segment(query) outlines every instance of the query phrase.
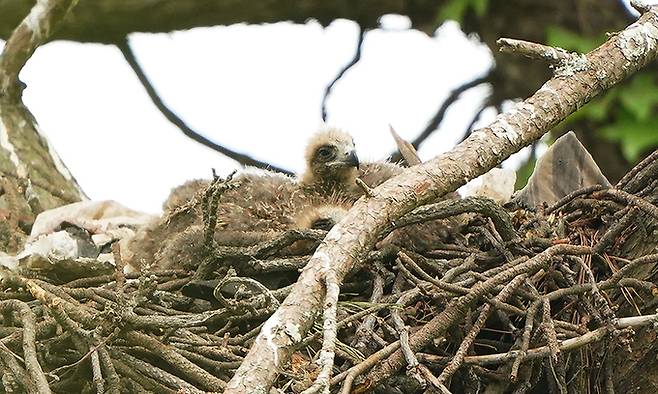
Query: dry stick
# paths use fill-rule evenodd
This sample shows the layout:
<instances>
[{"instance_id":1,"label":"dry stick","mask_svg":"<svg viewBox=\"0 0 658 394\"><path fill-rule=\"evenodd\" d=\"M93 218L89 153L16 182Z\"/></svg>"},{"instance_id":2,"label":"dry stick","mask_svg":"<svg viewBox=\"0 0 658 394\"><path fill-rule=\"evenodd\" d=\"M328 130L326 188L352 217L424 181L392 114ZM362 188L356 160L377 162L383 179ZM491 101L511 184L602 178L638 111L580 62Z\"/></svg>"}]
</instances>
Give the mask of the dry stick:
<instances>
[{"instance_id":1,"label":"dry stick","mask_svg":"<svg viewBox=\"0 0 658 394\"><path fill-rule=\"evenodd\" d=\"M400 346L400 341L395 341L387 346L368 357L367 359L351 368L334 377L331 382L332 386L344 380L344 382L341 390L341 394L350 394L352 384L355 378L374 366L397 350Z\"/></svg>"},{"instance_id":2,"label":"dry stick","mask_svg":"<svg viewBox=\"0 0 658 394\"><path fill-rule=\"evenodd\" d=\"M553 63L559 63L572 60L583 55L573 54L561 48L553 47L526 41L507 38L501 38L496 42L501 52L517 54L536 60L544 60Z\"/></svg>"},{"instance_id":3,"label":"dry stick","mask_svg":"<svg viewBox=\"0 0 658 394\"><path fill-rule=\"evenodd\" d=\"M212 375L191 362L181 355L176 352L172 346L168 346L153 338L140 332L130 331L124 335L125 339L134 345L145 347L165 361L181 373L187 379L205 389L211 391L224 388L226 383L220 379Z\"/></svg>"},{"instance_id":4,"label":"dry stick","mask_svg":"<svg viewBox=\"0 0 658 394\"><path fill-rule=\"evenodd\" d=\"M419 375L415 373L419 363L409 345L409 331L402 318L399 309L403 308L406 302L406 298L403 294L396 303L400 307L391 310L390 312L395 328L399 334L399 338L400 346L405 358L407 365L407 372L419 381L420 385L425 383ZM393 293L397 295L400 293L400 285L404 283L401 276L398 276L393 287ZM398 265L401 266L399 259L398 260ZM407 297L410 293L406 293Z\"/></svg>"},{"instance_id":5,"label":"dry stick","mask_svg":"<svg viewBox=\"0 0 658 394\"><path fill-rule=\"evenodd\" d=\"M114 360L114 364L118 373L125 377L129 378L151 392L162 394L180 394L180 391L171 389L158 381L142 374L136 371L135 369L119 360Z\"/></svg>"},{"instance_id":6,"label":"dry stick","mask_svg":"<svg viewBox=\"0 0 658 394\"><path fill-rule=\"evenodd\" d=\"M608 189L595 193L594 196L601 195L608 196L620 202L629 204L633 204L646 213L650 215L655 219L658 220L658 207L657 207L643 198L639 197L621 190L612 189Z\"/></svg>"},{"instance_id":7,"label":"dry stick","mask_svg":"<svg viewBox=\"0 0 658 394\"><path fill-rule=\"evenodd\" d=\"M510 381L515 382L518 376L518 371L521 363L524 359L527 354L533 328L535 316L540 305L539 300L531 304L527 311L525 324L523 333L522 338L521 348L520 352L514 361L512 367L510 375Z\"/></svg>"},{"instance_id":8,"label":"dry stick","mask_svg":"<svg viewBox=\"0 0 658 394\"><path fill-rule=\"evenodd\" d=\"M321 365L320 371L313 385L308 389L303 391L302 394L312 394L321 391L325 394L329 394L329 387L335 352L334 352L337 334L336 321L336 313L338 298L340 287L335 271L330 266L331 262L327 260L327 266L325 270L326 300L324 305L323 324L323 343L319 358L317 362Z\"/></svg>"},{"instance_id":9,"label":"dry stick","mask_svg":"<svg viewBox=\"0 0 658 394\"><path fill-rule=\"evenodd\" d=\"M91 359L93 382L96 387L96 394L102 394L105 392L104 385L104 381L101 368L98 352L94 350L91 354Z\"/></svg>"},{"instance_id":10,"label":"dry stick","mask_svg":"<svg viewBox=\"0 0 658 394\"><path fill-rule=\"evenodd\" d=\"M118 375L111 359L105 347L101 346L98 350L100 360L103 373L106 378L107 386L107 394L120 394L120 379Z\"/></svg>"},{"instance_id":11,"label":"dry stick","mask_svg":"<svg viewBox=\"0 0 658 394\"><path fill-rule=\"evenodd\" d=\"M591 99L635 72L656 58L658 47L658 38L648 34L658 29L658 13L653 9L633 24L587 55L587 70L574 71L572 76L554 77L532 96L500 116L490 126L475 131L464 141L451 150L426 163L406 169L403 173L389 180L375 189L376 197L358 200L341 221L333 227L306 266L288 297L267 321L242 364L226 387L226 394L250 392L267 392L289 359L295 346L306 335L325 300L324 293L324 268L329 260L339 283L362 257L374 246L380 233L386 226L414 208L456 189L467 181L486 172L520 149L530 144ZM395 372L401 365L399 356L395 355L377 368L376 381ZM440 321L426 326L443 330L443 325L457 316L441 314ZM428 343L434 336L421 328L418 344Z\"/></svg>"},{"instance_id":12,"label":"dry stick","mask_svg":"<svg viewBox=\"0 0 658 394\"><path fill-rule=\"evenodd\" d=\"M658 159L658 150L656 150L634 167L626 174L621 178L615 186L618 189L626 190L627 185L634 177L651 164Z\"/></svg>"},{"instance_id":13,"label":"dry stick","mask_svg":"<svg viewBox=\"0 0 658 394\"><path fill-rule=\"evenodd\" d=\"M603 296L600 291L597 285L596 280L592 271L588 265L586 264L584 260L577 257L573 257L579 264L581 268L585 272L592 287L591 292L595 302L595 306L597 306L602 309L602 313L606 320L610 320L615 318L615 314L611 307L608 304L607 300Z\"/></svg>"},{"instance_id":14,"label":"dry stick","mask_svg":"<svg viewBox=\"0 0 658 394\"><path fill-rule=\"evenodd\" d=\"M483 306L475 323L463 340L451 361L442 372L438 378L439 382L443 384L447 382L450 378L460 367L469 349L484 326L492 311L491 303ZM504 288L494 299L500 302L505 302L525 279L527 275L523 274L516 277L510 282Z\"/></svg>"},{"instance_id":15,"label":"dry stick","mask_svg":"<svg viewBox=\"0 0 658 394\"><path fill-rule=\"evenodd\" d=\"M164 103L153 86L138 62L131 48L127 38L115 44L122 54L144 88L149 97L155 106L169 122L175 126L187 137L245 166L251 166L259 168L279 172L288 175L294 175L291 171L278 167L274 165L254 158L244 153L238 152L218 144L203 136L191 128Z\"/></svg>"},{"instance_id":16,"label":"dry stick","mask_svg":"<svg viewBox=\"0 0 658 394\"><path fill-rule=\"evenodd\" d=\"M558 351L562 352L567 352L601 340L610 334L612 328L617 329L621 329L629 327L639 327L652 324L658 322L658 314L622 318L612 322L612 326L605 326L589 332L578 337L565 340L559 343ZM513 350L505 353L500 353L477 356L465 356L464 363L469 364L473 364L482 366L495 365L507 362L517 357L521 352L517 350ZM529 350L523 362L551 356L551 351L550 346L547 345ZM430 354L418 353L417 355L420 361L443 364L450 360L451 357L438 356Z\"/></svg>"},{"instance_id":17,"label":"dry stick","mask_svg":"<svg viewBox=\"0 0 658 394\"><path fill-rule=\"evenodd\" d=\"M411 336L410 345L413 351L419 351L434 339L443 335L446 329L458 319L463 318L468 308L499 285L507 283L516 277L523 274L531 275L547 265L554 256L567 254L578 255L591 253L591 249L587 247L568 245L555 245L525 262L517 265L497 274L491 278L474 286L468 294L454 300L439 314ZM381 363L369 373L367 380L371 382L378 382L390 376L402 366L403 358L399 351L389 357L385 362Z\"/></svg>"},{"instance_id":18,"label":"dry stick","mask_svg":"<svg viewBox=\"0 0 658 394\"><path fill-rule=\"evenodd\" d=\"M22 334L23 350L23 355L27 372L38 393L50 393L51 391L47 380L37 358L36 345L36 319L34 314L27 304L21 301L15 300L0 301L0 310L7 312L11 310L18 312L23 328Z\"/></svg>"},{"instance_id":19,"label":"dry stick","mask_svg":"<svg viewBox=\"0 0 658 394\"><path fill-rule=\"evenodd\" d=\"M38 46L45 42L52 32L58 27L60 22L77 1L73 0L38 0L31 10L29 15L15 28L10 37L6 42L0 60L0 95L6 94L19 95L21 89L18 84L18 76L21 70Z\"/></svg>"},{"instance_id":20,"label":"dry stick","mask_svg":"<svg viewBox=\"0 0 658 394\"><path fill-rule=\"evenodd\" d=\"M543 312L542 315L542 327L547 339L548 345L551 355L549 362L549 365L561 394L566 394L567 391L564 361L561 356L560 350L554 325L551 315L550 302L548 298L543 298L542 303Z\"/></svg>"},{"instance_id":21,"label":"dry stick","mask_svg":"<svg viewBox=\"0 0 658 394\"><path fill-rule=\"evenodd\" d=\"M467 198L456 200L445 200L438 203L422 206L415 209L390 225L390 228L384 229L383 234L398 228L431 220L438 219L443 219L465 213L479 213L488 217L492 220L496 229L505 242L514 241L518 239L516 232L513 227L509 213L491 199L484 197L467 197Z\"/></svg>"},{"instance_id":22,"label":"dry stick","mask_svg":"<svg viewBox=\"0 0 658 394\"><path fill-rule=\"evenodd\" d=\"M606 186L600 185L593 185L591 186L587 186L578 190L572 192L567 195L549 207L545 211L546 216L567 204L572 201L578 197L598 191L606 188Z\"/></svg>"},{"instance_id":23,"label":"dry stick","mask_svg":"<svg viewBox=\"0 0 658 394\"><path fill-rule=\"evenodd\" d=\"M383 309L392 307L388 304L379 304L366 309L360 312L351 315L336 323L336 327L341 328L352 322L357 321L364 317L368 316L368 317L375 313L376 313ZM320 336L320 331L315 334L307 337L300 344L300 348L308 344L312 341L317 340ZM376 319L373 315L373 320Z\"/></svg>"},{"instance_id":24,"label":"dry stick","mask_svg":"<svg viewBox=\"0 0 658 394\"><path fill-rule=\"evenodd\" d=\"M399 257L401 261L410 266L420 275L421 279L430 283L440 290L446 291L454 294L463 295L468 294L471 290L467 288L435 279L428 274L417 265L414 260L407 256L404 252L400 252ZM526 313L522 310L512 305L500 301L495 298L491 299L487 297L485 301L501 309L515 314L522 315ZM527 260L526 257L522 257L513 261L516 264ZM398 261L398 267L405 272L406 268Z\"/></svg>"},{"instance_id":25,"label":"dry stick","mask_svg":"<svg viewBox=\"0 0 658 394\"><path fill-rule=\"evenodd\" d=\"M616 241L617 237L632 224L636 220L639 208L634 206L630 207L627 207L620 211L621 215L621 219L615 221L597 242L594 246L594 251L596 254L600 254Z\"/></svg>"},{"instance_id":26,"label":"dry stick","mask_svg":"<svg viewBox=\"0 0 658 394\"><path fill-rule=\"evenodd\" d=\"M111 249L113 254L115 265L116 287L119 292L123 291L123 287L126 282L126 278L124 272L125 265L121 256L120 246L119 242L114 242Z\"/></svg>"},{"instance_id":27,"label":"dry stick","mask_svg":"<svg viewBox=\"0 0 658 394\"><path fill-rule=\"evenodd\" d=\"M135 357L123 351L112 349L111 352L114 358L124 363L131 368L147 377L149 377L171 388L175 389L184 390L190 393L200 394L204 392L196 388L191 384L180 378L156 366Z\"/></svg>"},{"instance_id":28,"label":"dry stick","mask_svg":"<svg viewBox=\"0 0 658 394\"><path fill-rule=\"evenodd\" d=\"M10 375L15 383L27 393L34 394L32 393L38 394L34 387L33 382L29 379L25 370L18 362L19 357L15 354L3 344L0 347L0 363L5 365L1 373ZM5 386L7 392L10 392ZM5 377L3 375L3 382Z\"/></svg>"},{"instance_id":29,"label":"dry stick","mask_svg":"<svg viewBox=\"0 0 658 394\"><path fill-rule=\"evenodd\" d=\"M370 338L372 335L372 331L376 322L376 316L372 315L368 315L360 324L356 330L355 334L355 338L352 343L352 346L356 349L364 353L368 342L370 342ZM380 271L385 269L380 263L374 265L374 268L372 269L373 277L372 293L369 300L370 303L378 303L382 299L385 282L383 275Z\"/></svg>"}]
</instances>

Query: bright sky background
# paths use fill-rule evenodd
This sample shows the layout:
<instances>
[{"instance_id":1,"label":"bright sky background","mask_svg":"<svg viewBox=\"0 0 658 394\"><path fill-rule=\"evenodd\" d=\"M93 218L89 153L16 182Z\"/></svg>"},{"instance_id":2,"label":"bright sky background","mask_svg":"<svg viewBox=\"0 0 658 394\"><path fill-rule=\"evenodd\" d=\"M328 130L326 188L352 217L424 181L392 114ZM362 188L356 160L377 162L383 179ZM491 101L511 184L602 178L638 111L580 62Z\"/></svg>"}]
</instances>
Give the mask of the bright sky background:
<instances>
[{"instance_id":1,"label":"bright sky background","mask_svg":"<svg viewBox=\"0 0 658 394\"><path fill-rule=\"evenodd\" d=\"M303 170L303 148L308 138L320 126L321 101L325 87L354 54L358 31L355 22L340 19L325 28L312 20L305 24L236 25L201 28L167 34L134 34L129 38L137 57L166 104L198 132L223 145L295 171ZM189 179L209 176L213 167L225 175L240 165L186 137L157 111L120 53L114 46L56 41L39 48L20 76L28 86L23 97L42 129L91 199L113 199L135 209L156 213L171 188ZM409 28L408 17L390 15L382 18L381 28L366 33L361 61L344 75L328 101L328 122L353 134L361 161L384 159L395 147L387 129L390 122L405 139L413 139L423 128L452 89L483 74L493 65L489 48L463 34L456 23L447 22L431 37ZM460 138L490 88L483 86L468 91L448 112L439 130L421 147L420 156L425 160L451 148ZM481 124L492 121L494 110L483 113Z\"/></svg>"}]
</instances>

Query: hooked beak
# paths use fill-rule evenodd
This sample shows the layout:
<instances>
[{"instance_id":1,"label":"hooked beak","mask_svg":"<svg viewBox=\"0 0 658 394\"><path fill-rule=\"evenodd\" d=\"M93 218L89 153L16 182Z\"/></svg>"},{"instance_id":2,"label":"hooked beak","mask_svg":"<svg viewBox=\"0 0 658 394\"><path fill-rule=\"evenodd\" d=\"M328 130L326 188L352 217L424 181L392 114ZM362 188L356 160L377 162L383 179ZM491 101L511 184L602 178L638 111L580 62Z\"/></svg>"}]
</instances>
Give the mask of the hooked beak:
<instances>
[{"instance_id":1,"label":"hooked beak","mask_svg":"<svg viewBox=\"0 0 658 394\"><path fill-rule=\"evenodd\" d=\"M346 158L346 163L358 169L360 164L359 161L358 156L357 156L355 151L353 150L351 151L350 151Z\"/></svg>"}]
</instances>

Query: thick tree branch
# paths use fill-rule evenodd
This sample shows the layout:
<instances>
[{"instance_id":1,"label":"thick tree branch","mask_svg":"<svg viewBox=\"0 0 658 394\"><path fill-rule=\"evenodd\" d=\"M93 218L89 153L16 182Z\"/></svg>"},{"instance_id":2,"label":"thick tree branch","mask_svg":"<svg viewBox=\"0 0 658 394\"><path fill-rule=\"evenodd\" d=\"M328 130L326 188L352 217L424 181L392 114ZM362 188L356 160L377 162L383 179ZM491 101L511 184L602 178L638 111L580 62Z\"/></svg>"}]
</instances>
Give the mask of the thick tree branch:
<instances>
[{"instance_id":1,"label":"thick tree branch","mask_svg":"<svg viewBox=\"0 0 658 394\"><path fill-rule=\"evenodd\" d=\"M452 150L421 165L412 167L375 189L375 197L360 199L340 222L330 231L301 274L296 285L277 311L268 319L245 359L227 386L226 393L267 392L277 375L308 331L318 314L325 299L324 278L328 273L340 283L359 260L374 246L379 234L386 226L414 208L456 189L467 181L485 173L511 155L536 140L591 99L635 72L656 58L658 49L658 11L654 8L635 23L585 56L587 66L568 75L551 78L533 95L496 119L490 126L474 131L467 139ZM402 366L405 360L398 349L385 363L378 366L369 376L373 382L388 376ZM410 338L413 349L418 349L443 332L423 330ZM469 294L457 304L464 305L473 295Z\"/></svg>"},{"instance_id":2,"label":"thick tree branch","mask_svg":"<svg viewBox=\"0 0 658 394\"><path fill-rule=\"evenodd\" d=\"M0 173L12 182L14 188L23 192L18 205L28 205L33 214L66 202L79 201L84 195L77 183L47 140L41 135L34 118L23 104L21 95L23 86L18 77L19 73L39 45L46 41L56 29L60 22L77 1L73 0L38 0L24 18L13 31L0 55ZM20 206L12 207L13 215L20 215Z\"/></svg>"},{"instance_id":3,"label":"thick tree branch","mask_svg":"<svg viewBox=\"0 0 658 394\"><path fill-rule=\"evenodd\" d=\"M46 41L59 22L77 1L73 0L38 0L30 12L14 30L11 36L7 41L0 57L0 94L10 94L17 95L20 91L18 80L18 74L39 45Z\"/></svg>"},{"instance_id":4,"label":"thick tree branch","mask_svg":"<svg viewBox=\"0 0 658 394\"><path fill-rule=\"evenodd\" d=\"M334 86L343 76L349 69L358 63L361 57L362 48L366 31L367 30L359 25L359 30L355 53L352 59L339 71L335 77L331 82L326 88L323 97L321 107L321 115L324 122L327 118L326 104L328 98L331 93Z\"/></svg>"},{"instance_id":5,"label":"thick tree branch","mask_svg":"<svg viewBox=\"0 0 658 394\"><path fill-rule=\"evenodd\" d=\"M119 49L130 66L135 73L153 103L163 116L179 129L185 136L246 166L250 166L270 170L290 175L294 174L290 171L276 166L253 158L250 156L233 150L218 144L212 141L193 130L164 103L139 64L131 48L127 39L116 44Z\"/></svg>"},{"instance_id":6,"label":"thick tree branch","mask_svg":"<svg viewBox=\"0 0 658 394\"><path fill-rule=\"evenodd\" d=\"M305 1L303 6L292 6L288 0L277 0L265 2L241 2L236 7L236 2L224 0L129 0L81 0L76 8L53 38L85 42L97 42L111 44L134 32L156 33L190 29L197 27L235 24L240 23L262 24L289 21L302 24L311 19L316 20L326 26L338 18L358 20L359 24L367 28L374 28L378 26L380 16L388 14L408 15L416 26L428 26L432 32L436 26L435 15L446 0L434 2L429 7L419 7L416 0L367 0L356 2L347 0L327 1L319 0ZM0 0L0 38L6 38L34 3L34 0Z\"/></svg>"}]
</instances>

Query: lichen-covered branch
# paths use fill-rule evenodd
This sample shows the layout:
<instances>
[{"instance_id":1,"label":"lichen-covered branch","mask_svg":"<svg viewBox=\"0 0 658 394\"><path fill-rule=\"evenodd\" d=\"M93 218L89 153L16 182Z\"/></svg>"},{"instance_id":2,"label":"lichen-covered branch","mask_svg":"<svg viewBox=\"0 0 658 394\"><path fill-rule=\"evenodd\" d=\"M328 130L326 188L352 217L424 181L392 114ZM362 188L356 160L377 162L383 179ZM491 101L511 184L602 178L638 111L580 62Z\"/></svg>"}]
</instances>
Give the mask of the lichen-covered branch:
<instances>
[{"instance_id":1,"label":"lichen-covered branch","mask_svg":"<svg viewBox=\"0 0 658 394\"><path fill-rule=\"evenodd\" d=\"M84 195L75 180L45 137L42 136L34 118L21 101L22 85L18 79L20 71L39 45L46 41L58 26L60 21L75 4L75 0L38 0L29 12L13 31L0 55L0 173L10 185L12 189L19 191L19 197L11 204L4 203L0 195L0 205L9 210L13 219L29 225L36 214L43 210L67 203L79 201Z\"/></svg>"}]
</instances>

